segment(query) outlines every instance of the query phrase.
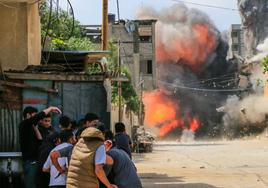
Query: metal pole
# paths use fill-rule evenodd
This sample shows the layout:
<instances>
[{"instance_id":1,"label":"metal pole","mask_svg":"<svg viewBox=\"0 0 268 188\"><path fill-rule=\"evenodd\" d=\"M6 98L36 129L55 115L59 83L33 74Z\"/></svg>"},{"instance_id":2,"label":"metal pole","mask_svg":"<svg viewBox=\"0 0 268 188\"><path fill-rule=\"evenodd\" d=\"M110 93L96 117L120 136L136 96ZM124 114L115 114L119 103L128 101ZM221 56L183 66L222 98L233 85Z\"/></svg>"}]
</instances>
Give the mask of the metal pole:
<instances>
[{"instance_id":1,"label":"metal pole","mask_svg":"<svg viewBox=\"0 0 268 188\"><path fill-rule=\"evenodd\" d=\"M108 0L103 0L103 8L102 23L102 50L107 50L108 48Z\"/></svg>"},{"instance_id":2,"label":"metal pole","mask_svg":"<svg viewBox=\"0 0 268 188\"><path fill-rule=\"evenodd\" d=\"M120 21L120 11L119 4L119 0L117 0L117 9L118 21Z\"/></svg>"},{"instance_id":3,"label":"metal pole","mask_svg":"<svg viewBox=\"0 0 268 188\"><path fill-rule=\"evenodd\" d=\"M143 92L143 79L141 82L140 95L140 99L139 114L139 122L140 126L143 125L143 120L142 113L143 115L142 110L142 106Z\"/></svg>"},{"instance_id":4,"label":"metal pole","mask_svg":"<svg viewBox=\"0 0 268 188\"><path fill-rule=\"evenodd\" d=\"M118 117L119 117L118 121L121 122L122 122L122 85L121 81L118 81L118 88L119 104L119 109L118 114L119 112ZM118 64L119 74L119 78L121 75L121 64L120 49L120 38L118 41Z\"/></svg>"}]
</instances>

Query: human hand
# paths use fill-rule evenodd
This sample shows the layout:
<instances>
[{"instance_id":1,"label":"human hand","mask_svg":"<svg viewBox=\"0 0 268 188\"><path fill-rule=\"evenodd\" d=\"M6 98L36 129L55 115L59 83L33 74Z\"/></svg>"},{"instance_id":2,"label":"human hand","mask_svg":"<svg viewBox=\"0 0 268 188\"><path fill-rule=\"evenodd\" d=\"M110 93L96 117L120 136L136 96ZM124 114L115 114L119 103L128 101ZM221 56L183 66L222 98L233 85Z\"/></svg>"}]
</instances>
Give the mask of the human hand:
<instances>
[{"instance_id":1,"label":"human hand","mask_svg":"<svg viewBox=\"0 0 268 188\"><path fill-rule=\"evenodd\" d=\"M118 186L113 184L110 184L112 185L108 188L118 188Z\"/></svg>"},{"instance_id":2,"label":"human hand","mask_svg":"<svg viewBox=\"0 0 268 188\"><path fill-rule=\"evenodd\" d=\"M60 174L66 173L68 170L68 169L64 167L60 167L62 168L57 169Z\"/></svg>"},{"instance_id":3,"label":"human hand","mask_svg":"<svg viewBox=\"0 0 268 188\"><path fill-rule=\"evenodd\" d=\"M52 106L44 110L43 111L47 114L51 112L57 113L61 114L62 113L60 109L57 107Z\"/></svg>"}]
</instances>

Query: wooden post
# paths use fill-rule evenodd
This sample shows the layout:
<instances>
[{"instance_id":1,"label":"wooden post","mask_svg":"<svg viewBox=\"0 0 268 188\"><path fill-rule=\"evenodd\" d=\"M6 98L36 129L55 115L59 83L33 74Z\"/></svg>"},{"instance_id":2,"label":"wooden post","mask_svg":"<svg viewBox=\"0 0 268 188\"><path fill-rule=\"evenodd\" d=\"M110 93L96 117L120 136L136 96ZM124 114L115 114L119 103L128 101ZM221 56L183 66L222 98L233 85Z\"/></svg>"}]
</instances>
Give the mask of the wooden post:
<instances>
[{"instance_id":1,"label":"wooden post","mask_svg":"<svg viewBox=\"0 0 268 188\"><path fill-rule=\"evenodd\" d=\"M103 8L102 23L102 50L104 50L104 51L108 49L108 0L103 0Z\"/></svg>"},{"instance_id":2,"label":"wooden post","mask_svg":"<svg viewBox=\"0 0 268 188\"><path fill-rule=\"evenodd\" d=\"M119 104L119 109L118 114L119 112L118 117L119 117L118 121L121 122L122 122L122 114L123 116L122 109L122 85L121 81L118 81L118 88ZM120 50L120 38L118 41L118 66L119 72L118 76L121 77L121 65Z\"/></svg>"}]
</instances>

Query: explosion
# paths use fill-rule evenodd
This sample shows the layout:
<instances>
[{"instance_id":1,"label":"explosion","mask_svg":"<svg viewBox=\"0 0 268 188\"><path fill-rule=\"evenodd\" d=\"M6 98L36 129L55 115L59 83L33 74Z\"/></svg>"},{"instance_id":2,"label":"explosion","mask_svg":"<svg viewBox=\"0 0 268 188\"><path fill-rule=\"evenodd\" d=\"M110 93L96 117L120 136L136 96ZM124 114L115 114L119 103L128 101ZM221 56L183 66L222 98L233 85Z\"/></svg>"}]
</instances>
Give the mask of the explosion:
<instances>
[{"instance_id":1,"label":"explosion","mask_svg":"<svg viewBox=\"0 0 268 188\"><path fill-rule=\"evenodd\" d=\"M184 118L182 118L179 107L179 101L176 101L165 94L161 91L156 91L152 92L146 92L143 99L145 107L145 119L144 121L147 126L153 127L155 126L159 128L159 137L163 137L177 128L180 127L184 129L186 128L192 130L194 133L199 127L199 120L196 118L191 119L190 117ZM187 127L186 122L189 122ZM184 120L187 119L187 121Z\"/></svg>"},{"instance_id":2,"label":"explosion","mask_svg":"<svg viewBox=\"0 0 268 188\"><path fill-rule=\"evenodd\" d=\"M184 64L188 66L194 70L199 70L211 52L214 51L216 40L216 36L209 30L209 25L205 24L194 24L190 30L190 34L192 37L191 41L186 38L179 38L168 43L163 43L163 41L157 41L156 51L156 55L157 61L163 63L167 63L173 61ZM164 31L158 30L161 34L165 35ZM176 34L174 34L173 38L177 38Z\"/></svg>"},{"instance_id":3,"label":"explosion","mask_svg":"<svg viewBox=\"0 0 268 188\"><path fill-rule=\"evenodd\" d=\"M172 7L157 11L150 7L141 8L138 13L138 19L156 19L156 47L157 73L158 87L160 90L152 92L146 92L143 99L145 107L145 114L144 125L151 127L157 127L159 130L159 137L165 137L176 132L186 130L194 133L200 130L200 125L205 124L208 126L214 126L216 121L218 121L216 106L228 97L222 95L213 93L197 92L197 90L191 90L191 87L199 87L199 89L207 87L223 87L217 85L213 82L201 82L207 79L213 81L212 77L220 77L224 78L224 75L231 74L236 71L236 67L230 62L226 61L228 46L226 42L222 39L220 33L206 14L196 9L189 9L183 4L177 4ZM230 83L227 87L233 87ZM221 82L220 78L217 82ZM204 83L208 85L201 85Z\"/></svg>"}]
</instances>

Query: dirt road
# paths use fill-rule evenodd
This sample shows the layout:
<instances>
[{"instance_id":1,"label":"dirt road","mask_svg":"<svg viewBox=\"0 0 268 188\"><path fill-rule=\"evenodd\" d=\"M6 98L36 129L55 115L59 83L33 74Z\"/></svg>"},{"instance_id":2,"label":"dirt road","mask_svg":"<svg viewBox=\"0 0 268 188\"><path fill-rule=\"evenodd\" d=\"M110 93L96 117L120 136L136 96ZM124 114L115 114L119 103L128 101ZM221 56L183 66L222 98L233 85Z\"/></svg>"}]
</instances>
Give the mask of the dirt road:
<instances>
[{"instance_id":1,"label":"dirt road","mask_svg":"<svg viewBox=\"0 0 268 188\"><path fill-rule=\"evenodd\" d=\"M143 184L145 188L217 188L268 188L268 139L263 139L261 140L239 141L196 142L184 144L176 142L159 142L155 144L153 153L141 154L134 154L134 161L138 169Z\"/></svg>"}]
</instances>

